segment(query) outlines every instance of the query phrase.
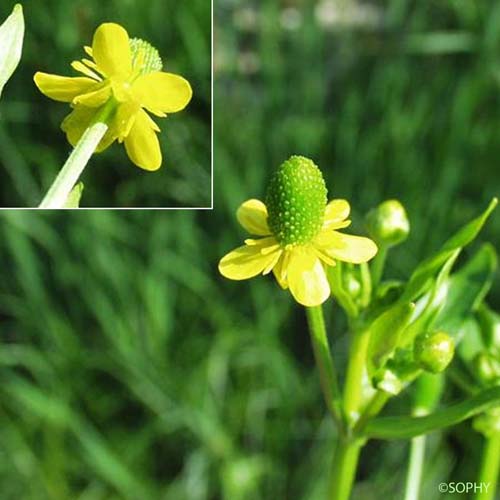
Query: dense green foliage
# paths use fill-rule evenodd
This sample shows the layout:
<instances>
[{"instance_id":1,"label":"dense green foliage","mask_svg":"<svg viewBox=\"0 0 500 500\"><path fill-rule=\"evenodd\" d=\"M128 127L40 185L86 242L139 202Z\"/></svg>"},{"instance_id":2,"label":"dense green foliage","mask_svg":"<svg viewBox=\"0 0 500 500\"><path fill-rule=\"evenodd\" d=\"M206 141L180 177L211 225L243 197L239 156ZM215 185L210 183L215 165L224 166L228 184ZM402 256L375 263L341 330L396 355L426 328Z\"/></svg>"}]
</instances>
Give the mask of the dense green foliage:
<instances>
[{"instance_id":1,"label":"dense green foliage","mask_svg":"<svg viewBox=\"0 0 500 500\"><path fill-rule=\"evenodd\" d=\"M302 309L270 277L231 283L217 275L217 260L243 240L234 215L239 203L251 197L263 198L270 173L293 153L309 156L324 170L330 197L348 197L353 207L353 233L362 233L362 215L385 198L399 198L407 209L412 227L409 239L391 254L387 269L388 278L405 278L420 260L436 251L459 227L482 211L500 190L500 89L496 80L500 38L500 6L496 2L408 1L368 2L370 25L325 25L330 2L216 0L215 212L159 213L4 214L0 220L0 326L3 340L0 346L0 499L38 500L164 500L323 499L335 431L323 403ZM1 106L0 156L10 175L0 188L7 205L34 204L65 157L64 138L57 129L65 107L47 101L26 83L37 68L62 72L98 23L111 18L125 24L131 33L148 36L157 47L178 40L168 23L177 22L189 51L179 51L176 69L186 75L192 67L205 76L207 60L199 52L204 41L189 10L205 12L207 2L60 2L26 4L27 32L35 36L25 47L33 62L22 65L5 90ZM447 431L429 435L422 499L446 499L436 488L441 481L475 481L483 438L466 422ZM110 199L102 185L112 186L117 204L127 205L133 200L153 200L159 183L131 166L122 151L114 149L103 154L88 168L84 206ZM355 489L355 499L400 498L404 487L407 441L371 441L363 451ZM209 81L202 78L206 98L190 111L171 119L164 136L174 155L173 133L180 136L176 158L186 154L183 127L199 127L189 150L205 166ZM165 185L185 201L207 193L192 161L174 174L164 165ZM344 369L348 343L344 316L333 301L324 307L338 364ZM478 239L499 243L500 221L497 208ZM391 402L386 414L408 414L408 392ZM497 273L488 300L493 309L500 310L500 285ZM447 381L444 398L446 403L464 400L464 394ZM119 169L106 168L112 154L127 162ZM51 171L38 174L40 157ZM476 242L463 252L468 257L480 247ZM11 6L1 5L4 18ZM29 4L38 14L30 19Z\"/></svg>"},{"instance_id":2,"label":"dense green foliage","mask_svg":"<svg viewBox=\"0 0 500 500\"><path fill-rule=\"evenodd\" d=\"M166 119L157 120L161 129L160 140L164 156L162 168L154 173L142 171L131 163L122 146L115 145L92 159L82 178L85 185L82 207L209 207L211 203L211 14L210 3L205 0L192 0L185 2L170 0L89 1L56 0L44 1L28 0L23 3L26 26L23 56L19 68L4 90L0 107L0 166L2 173L0 192L0 205L11 207L37 206L71 150L59 125L70 110L67 105L49 100L38 91L33 82L34 72L41 71L69 76L77 74L70 66L71 61L83 58L83 45L89 45L94 31L101 22L112 21L123 25L131 36L148 40L159 50L166 70L182 75L190 81L194 92L193 100L185 110ZM6 19L15 2L1 2L0 19Z\"/></svg>"}]
</instances>

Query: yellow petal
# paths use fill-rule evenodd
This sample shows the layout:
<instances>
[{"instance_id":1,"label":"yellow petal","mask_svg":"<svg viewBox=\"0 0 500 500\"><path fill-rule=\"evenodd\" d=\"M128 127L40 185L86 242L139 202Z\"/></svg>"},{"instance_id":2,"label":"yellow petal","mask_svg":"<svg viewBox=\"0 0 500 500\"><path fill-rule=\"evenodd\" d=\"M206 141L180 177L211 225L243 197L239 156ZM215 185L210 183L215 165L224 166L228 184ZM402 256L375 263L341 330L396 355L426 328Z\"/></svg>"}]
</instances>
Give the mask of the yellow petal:
<instances>
[{"instance_id":1,"label":"yellow petal","mask_svg":"<svg viewBox=\"0 0 500 500\"><path fill-rule=\"evenodd\" d=\"M98 85L98 82L89 78L83 77L66 77L38 72L34 76L35 83L41 92L48 97L54 100L62 102L72 102L77 96L89 92Z\"/></svg>"},{"instance_id":2,"label":"yellow petal","mask_svg":"<svg viewBox=\"0 0 500 500\"><path fill-rule=\"evenodd\" d=\"M262 201L255 199L251 199L244 202L237 210L237 218L242 227L251 234L261 236L265 236L271 234L267 222L268 215L266 206Z\"/></svg>"},{"instance_id":3,"label":"yellow petal","mask_svg":"<svg viewBox=\"0 0 500 500\"><path fill-rule=\"evenodd\" d=\"M60 128L65 132L69 143L70 143L74 148L85 131L89 127L99 110L94 108L89 108L82 106L77 106L63 121ZM105 135L97 147L96 152L101 152L112 144L116 138L114 131L110 128Z\"/></svg>"},{"instance_id":4,"label":"yellow petal","mask_svg":"<svg viewBox=\"0 0 500 500\"><path fill-rule=\"evenodd\" d=\"M259 275L268 268L270 264L275 258L276 252L263 254L261 251L266 245L265 243L250 246L246 245L240 247L229 253L220 260L219 265L219 272L226 278L234 280L244 280Z\"/></svg>"},{"instance_id":5,"label":"yellow petal","mask_svg":"<svg viewBox=\"0 0 500 500\"><path fill-rule=\"evenodd\" d=\"M126 30L118 24L112 23L104 23L99 26L96 31L93 38L92 51L93 57L99 69L108 77L120 77L125 78L132 72L132 60L128 34Z\"/></svg>"},{"instance_id":6,"label":"yellow petal","mask_svg":"<svg viewBox=\"0 0 500 500\"><path fill-rule=\"evenodd\" d=\"M330 289L323 266L318 258L313 251L299 250L293 250L291 254L287 270L288 284L291 292L296 301L305 306L311 307L319 305L326 301L330 294Z\"/></svg>"},{"instance_id":7,"label":"yellow petal","mask_svg":"<svg viewBox=\"0 0 500 500\"><path fill-rule=\"evenodd\" d=\"M350 208L349 204L346 200L340 199L336 199L329 202L326 207L325 212L323 228L326 229L335 229L340 227L339 224L340 224L344 227L343 221L348 217L350 212Z\"/></svg>"},{"instance_id":8,"label":"yellow petal","mask_svg":"<svg viewBox=\"0 0 500 500\"><path fill-rule=\"evenodd\" d=\"M161 151L158 139L154 129L151 124L152 121L145 111L141 110L137 114L130 132L124 142L127 153L132 162L141 168L150 171L156 170L161 166L162 158Z\"/></svg>"},{"instance_id":9,"label":"yellow petal","mask_svg":"<svg viewBox=\"0 0 500 500\"><path fill-rule=\"evenodd\" d=\"M84 94L80 95L73 100L73 104L79 104L83 105L87 107L94 108L102 106L111 96L111 89L110 85L106 83L107 84L100 84L100 86L91 92Z\"/></svg>"},{"instance_id":10,"label":"yellow petal","mask_svg":"<svg viewBox=\"0 0 500 500\"><path fill-rule=\"evenodd\" d=\"M192 95L192 90L188 81L178 75L162 72L152 72L138 78L134 84L132 91L137 100L147 109L154 114L163 115L166 113L173 113L184 109L191 99Z\"/></svg>"},{"instance_id":11,"label":"yellow petal","mask_svg":"<svg viewBox=\"0 0 500 500\"><path fill-rule=\"evenodd\" d=\"M273 273L278 283L282 289L288 289L287 272L287 268L290 255L289 251L282 252L278 261L273 269Z\"/></svg>"},{"instance_id":12,"label":"yellow petal","mask_svg":"<svg viewBox=\"0 0 500 500\"><path fill-rule=\"evenodd\" d=\"M369 261L370 259L374 257L378 250L376 244L369 238L350 235L332 231L330 239L330 245L328 248L324 247L322 249L327 255L334 259L357 264Z\"/></svg>"}]
</instances>

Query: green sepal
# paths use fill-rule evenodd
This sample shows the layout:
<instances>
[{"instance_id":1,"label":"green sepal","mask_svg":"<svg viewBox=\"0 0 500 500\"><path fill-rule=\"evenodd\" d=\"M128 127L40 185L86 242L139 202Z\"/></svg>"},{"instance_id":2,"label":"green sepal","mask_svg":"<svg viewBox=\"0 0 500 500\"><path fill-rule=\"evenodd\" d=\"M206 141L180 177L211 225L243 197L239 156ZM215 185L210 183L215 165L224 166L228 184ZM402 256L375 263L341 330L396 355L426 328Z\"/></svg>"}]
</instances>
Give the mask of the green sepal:
<instances>
[{"instance_id":1,"label":"green sepal","mask_svg":"<svg viewBox=\"0 0 500 500\"><path fill-rule=\"evenodd\" d=\"M5 85L12 75L17 67L21 58L25 26L24 23L23 10L21 4L16 4L11 14L0 27L0 97Z\"/></svg>"},{"instance_id":2,"label":"green sepal","mask_svg":"<svg viewBox=\"0 0 500 500\"><path fill-rule=\"evenodd\" d=\"M64 208L79 208L79 206L82 194L83 194L84 186L83 182L78 182L73 188L68 197L63 207Z\"/></svg>"},{"instance_id":3,"label":"green sepal","mask_svg":"<svg viewBox=\"0 0 500 500\"><path fill-rule=\"evenodd\" d=\"M388 360L394 353L399 344L400 338L402 333L408 324L415 308L414 303L398 303L380 315L369 327L370 335L367 353L367 368L370 379L385 365Z\"/></svg>"},{"instance_id":4,"label":"green sepal","mask_svg":"<svg viewBox=\"0 0 500 500\"><path fill-rule=\"evenodd\" d=\"M494 198L482 214L465 225L446 242L437 253L423 261L415 270L409 280L402 298L407 301L414 300L428 289L432 282L433 277L437 274L442 267L456 251L461 249L475 239L481 229L492 211L498 203L497 198Z\"/></svg>"},{"instance_id":5,"label":"green sepal","mask_svg":"<svg viewBox=\"0 0 500 500\"><path fill-rule=\"evenodd\" d=\"M364 428L363 435L368 438L383 439L407 439L455 425L478 414L489 410L500 405L500 387L496 387L484 390L478 394L466 400L438 411L426 416L418 417L382 417L376 418L367 423L366 427Z\"/></svg>"}]
</instances>

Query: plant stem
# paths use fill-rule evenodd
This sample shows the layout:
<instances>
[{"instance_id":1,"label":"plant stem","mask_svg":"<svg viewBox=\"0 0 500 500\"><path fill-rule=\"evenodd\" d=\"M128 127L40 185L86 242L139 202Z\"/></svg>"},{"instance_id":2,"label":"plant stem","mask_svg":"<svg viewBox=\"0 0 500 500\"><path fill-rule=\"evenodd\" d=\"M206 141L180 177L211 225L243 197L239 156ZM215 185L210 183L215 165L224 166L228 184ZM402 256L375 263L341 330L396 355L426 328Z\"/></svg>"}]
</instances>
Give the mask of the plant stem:
<instances>
[{"instance_id":1,"label":"plant stem","mask_svg":"<svg viewBox=\"0 0 500 500\"><path fill-rule=\"evenodd\" d=\"M70 193L86 166L89 160L110 126L106 123L115 109L115 104L112 99L101 109L91 125L86 130L73 150L40 204L38 208L52 209L63 208Z\"/></svg>"},{"instance_id":2,"label":"plant stem","mask_svg":"<svg viewBox=\"0 0 500 500\"><path fill-rule=\"evenodd\" d=\"M362 395L363 378L365 369L366 356L370 334L369 329L361 329L353 333L353 339L351 344L344 391L344 410L347 418L350 423L354 423L359 417Z\"/></svg>"},{"instance_id":3,"label":"plant stem","mask_svg":"<svg viewBox=\"0 0 500 500\"><path fill-rule=\"evenodd\" d=\"M478 478L476 484L480 484L482 486L479 491L476 491L475 500L494 500L497 487L497 485L500 463L500 432L496 432L486 438L482 456L482 461Z\"/></svg>"},{"instance_id":4,"label":"plant stem","mask_svg":"<svg viewBox=\"0 0 500 500\"><path fill-rule=\"evenodd\" d=\"M419 500L419 491L421 482L425 452L426 435L414 437L411 441L410 456L406 482L406 487L404 500Z\"/></svg>"},{"instance_id":5,"label":"plant stem","mask_svg":"<svg viewBox=\"0 0 500 500\"><path fill-rule=\"evenodd\" d=\"M356 433L360 433L368 422L371 419L378 415L389 399L390 395L381 390L377 390L377 391L368 404L356 423L353 432Z\"/></svg>"},{"instance_id":6,"label":"plant stem","mask_svg":"<svg viewBox=\"0 0 500 500\"><path fill-rule=\"evenodd\" d=\"M306 311L311 339L316 363L319 371L321 385L326 404L330 412L338 424L341 431L343 430L343 419L341 407L341 396L333 360L329 347L323 314L322 306L306 307Z\"/></svg>"},{"instance_id":7,"label":"plant stem","mask_svg":"<svg viewBox=\"0 0 500 500\"><path fill-rule=\"evenodd\" d=\"M352 489L355 477L359 456L363 442L355 439L339 437L335 453L330 484L330 500L348 500Z\"/></svg>"},{"instance_id":8,"label":"plant stem","mask_svg":"<svg viewBox=\"0 0 500 500\"><path fill-rule=\"evenodd\" d=\"M388 250L386 246L380 244L377 254L373 260L372 269L372 286L374 290L378 287L382 276L385 264Z\"/></svg>"}]
</instances>

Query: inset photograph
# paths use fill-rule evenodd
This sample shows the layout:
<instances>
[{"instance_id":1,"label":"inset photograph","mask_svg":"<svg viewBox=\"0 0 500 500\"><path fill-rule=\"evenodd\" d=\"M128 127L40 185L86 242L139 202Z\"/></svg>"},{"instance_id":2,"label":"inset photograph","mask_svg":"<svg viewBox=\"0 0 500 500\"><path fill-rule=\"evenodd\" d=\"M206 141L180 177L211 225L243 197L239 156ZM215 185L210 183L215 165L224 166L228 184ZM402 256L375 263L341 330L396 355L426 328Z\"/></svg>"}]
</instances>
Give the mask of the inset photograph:
<instances>
[{"instance_id":1,"label":"inset photograph","mask_svg":"<svg viewBox=\"0 0 500 500\"><path fill-rule=\"evenodd\" d=\"M95 0L83 3L66 0L56 0L50 8L35 1L3 3L0 10L0 208L212 208L211 104L212 72L211 2L200 0L180 4L172 0L151 0L146 7L139 1L102 3Z\"/></svg>"}]
</instances>

